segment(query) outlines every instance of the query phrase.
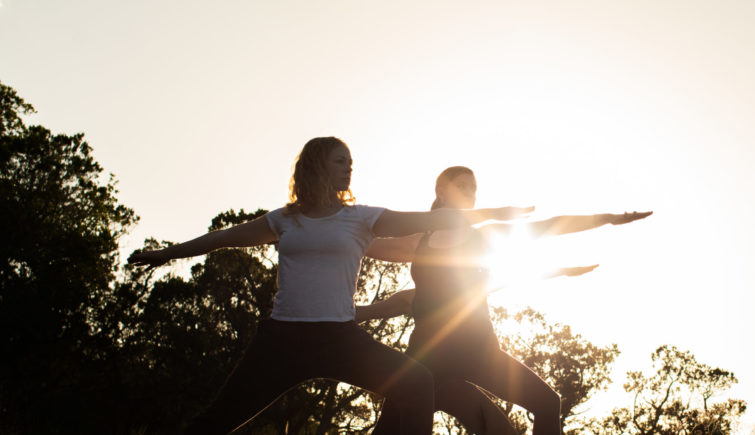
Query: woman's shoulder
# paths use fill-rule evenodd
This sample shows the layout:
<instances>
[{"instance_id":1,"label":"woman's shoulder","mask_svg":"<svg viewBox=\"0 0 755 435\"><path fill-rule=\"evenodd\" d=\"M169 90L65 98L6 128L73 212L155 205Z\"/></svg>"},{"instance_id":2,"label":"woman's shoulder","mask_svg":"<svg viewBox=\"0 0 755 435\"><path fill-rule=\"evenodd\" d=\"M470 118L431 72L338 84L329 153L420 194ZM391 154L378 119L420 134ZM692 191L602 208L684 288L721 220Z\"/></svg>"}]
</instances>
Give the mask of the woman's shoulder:
<instances>
[{"instance_id":1,"label":"woman's shoulder","mask_svg":"<svg viewBox=\"0 0 755 435\"><path fill-rule=\"evenodd\" d=\"M349 212L364 218L376 218L386 210L386 208L382 207L375 206L363 204L355 204L353 205L346 205L345 207Z\"/></svg>"},{"instance_id":2,"label":"woman's shoulder","mask_svg":"<svg viewBox=\"0 0 755 435\"><path fill-rule=\"evenodd\" d=\"M384 210L387 208L383 207L365 204L354 204L352 205L346 205L346 207L356 210L366 210L375 209Z\"/></svg>"},{"instance_id":3,"label":"woman's shoulder","mask_svg":"<svg viewBox=\"0 0 755 435\"><path fill-rule=\"evenodd\" d=\"M281 228L293 225L301 226L301 219L299 219L300 211L294 209L288 205L283 206L269 211L264 215L271 226L281 226Z\"/></svg>"},{"instance_id":4,"label":"woman's shoulder","mask_svg":"<svg viewBox=\"0 0 755 435\"><path fill-rule=\"evenodd\" d=\"M276 208L269 210L266 214L267 217L277 218L290 215L291 211L287 205L284 205L284 206Z\"/></svg>"}]
</instances>

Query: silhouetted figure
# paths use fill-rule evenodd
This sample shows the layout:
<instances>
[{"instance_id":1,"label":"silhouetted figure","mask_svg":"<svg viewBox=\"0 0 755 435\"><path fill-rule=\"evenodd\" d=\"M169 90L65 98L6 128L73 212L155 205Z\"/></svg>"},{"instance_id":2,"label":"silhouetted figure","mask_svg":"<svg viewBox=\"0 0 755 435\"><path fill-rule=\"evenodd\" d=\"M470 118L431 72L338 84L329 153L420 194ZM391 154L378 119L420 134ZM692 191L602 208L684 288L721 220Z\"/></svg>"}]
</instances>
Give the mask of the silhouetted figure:
<instances>
[{"instance_id":1,"label":"silhouetted figure","mask_svg":"<svg viewBox=\"0 0 755 435\"><path fill-rule=\"evenodd\" d=\"M402 314L413 314L416 325L410 337L407 353L432 371L435 382L436 408L457 417L471 432L489 434L516 433L502 412L476 385L504 400L524 407L534 415L533 435L560 434L560 397L544 380L522 363L501 349L489 317L487 271L484 259L488 252L488 239L494 235L512 233L513 224L489 224L476 229L466 227L450 230L436 231L404 238L374 240L366 255L382 260L412 262L411 271L416 289L399 292L384 301L372 305L357 307L357 320L390 317ZM464 167L451 167L442 172L436 183L436 198L432 209L447 208L460 209L474 207L476 196L476 181L472 171ZM606 224L623 224L649 216L652 212L645 213L605 214L585 216L559 216L546 220L513 225L526 225L533 236L563 234L586 230ZM595 266L561 269L550 276L575 275L591 271ZM392 413L392 404L386 403L384 410ZM389 416L380 421L387 426Z\"/></svg>"},{"instance_id":2,"label":"silhouetted figure","mask_svg":"<svg viewBox=\"0 0 755 435\"><path fill-rule=\"evenodd\" d=\"M192 240L163 249L131 254L130 262L151 267L159 266L173 259L202 255L223 247L245 247L279 242L278 289L271 318L264 320L258 332L213 402L187 429L187 433L208 434L226 434L251 419L287 390L310 378L330 378L368 389L386 397L387 408L383 416L391 425L378 423L373 433L431 434L434 401L432 377L428 370L411 358L376 341L355 323L353 297L361 259L374 237L393 237L466 226L489 219L507 219L532 209L506 208L471 210L437 210L429 212L397 212L377 207L354 205L350 189L352 160L349 149L339 138L326 137L309 140L298 157L290 186L290 203L261 217L227 229L212 232Z\"/></svg>"}]
</instances>

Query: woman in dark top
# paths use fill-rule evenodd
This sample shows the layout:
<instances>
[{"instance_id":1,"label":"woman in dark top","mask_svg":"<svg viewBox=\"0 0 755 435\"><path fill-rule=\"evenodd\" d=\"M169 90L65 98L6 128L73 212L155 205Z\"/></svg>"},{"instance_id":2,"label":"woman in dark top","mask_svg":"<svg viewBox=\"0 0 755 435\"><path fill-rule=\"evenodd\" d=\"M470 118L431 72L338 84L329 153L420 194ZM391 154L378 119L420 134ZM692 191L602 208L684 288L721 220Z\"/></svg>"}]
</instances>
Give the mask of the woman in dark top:
<instances>
[{"instance_id":1,"label":"woman in dark top","mask_svg":"<svg viewBox=\"0 0 755 435\"><path fill-rule=\"evenodd\" d=\"M430 212L397 212L381 208L355 204L350 189L352 163L351 154L345 143L334 137L321 137L308 141L297 159L290 187L290 203L248 222L206 234L189 241L154 251L135 252L128 260L137 265L156 267L175 259L202 255L220 248L253 246L279 242L278 289L270 318L264 320L257 334L213 401L185 430L192 434L226 434L251 419L287 390L308 379L322 377L348 382L383 395L392 411L384 414L392 425L377 424L374 433L430 434L432 429L433 385L431 374L415 361L375 340L355 323L353 299L360 261L373 238L402 236L434 230L464 226L489 219L499 219L520 213L518 208L470 210L437 210Z\"/></svg>"},{"instance_id":2,"label":"woman in dark top","mask_svg":"<svg viewBox=\"0 0 755 435\"><path fill-rule=\"evenodd\" d=\"M488 240L492 235L511 232L511 224L489 224L478 229L468 228L432 232L405 238L375 240L366 255L384 260L412 262L411 273L417 289L400 292L384 301L369 306L357 307L357 321L412 313L415 319L415 327L410 337L407 353L432 371L436 388L436 408L457 417L467 428L476 433L514 433L513 429L498 408L476 386L480 387L500 398L524 407L534 415L533 435L560 434L560 397L547 383L525 365L501 349L490 318L487 302L487 270L484 266L484 258L488 252ZM472 208L475 202L476 184L473 172L464 166L445 169L436 182L437 198L432 208ZM606 224L622 224L646 217L652 212L616 215L564 216L525 224L533 235L562 234L586 230ZM556 274L571 275L585 273L596 266L583 268L563 269Z\"/></svg>"}]
</instances>

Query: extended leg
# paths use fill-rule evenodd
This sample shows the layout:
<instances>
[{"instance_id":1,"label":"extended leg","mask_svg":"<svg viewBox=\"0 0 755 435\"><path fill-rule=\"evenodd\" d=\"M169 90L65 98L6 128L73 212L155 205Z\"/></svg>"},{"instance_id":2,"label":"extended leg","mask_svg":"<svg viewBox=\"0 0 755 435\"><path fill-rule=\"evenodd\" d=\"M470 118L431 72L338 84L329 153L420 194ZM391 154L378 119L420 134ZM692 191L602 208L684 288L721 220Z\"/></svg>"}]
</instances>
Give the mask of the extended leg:
<instances>
[{"instance_id":1,"label":"extended leg","mask_svg":"<svg viewBox=\"0 0 755 435\"><path fill-rule=\"evenodd\" d=\"M463 380L436 380L436 409L443 411L456 418L472 433L482 435L513 435L517 434L507 417L499 406L492 401L481 391L475 386Z\"/></svg>"},{"instance_id":2,"label":"extended leg","mask_svg":"<svg viewBox=\"0 0 755 435\"><path fill-rule=\"evenodd\" d=\"M534 422L533 435L557 435L561 433L560 420L560 397L545 381L525 365L502 350L498 350L490 353L487 360L477 368L467 373L466 379L492 393L503 400L522 406L534 415Z\"/></svg>"},{"instance_id":3,"label":"extended leg","mask_svg":"<svg viewBox=\"0 0 755 435\"><path fill-rule=\"evenodd\" d=\"M186 430L185 434L227 434L262 411L287 390L304 380L288 369L286 359L280 357L277 347L283 344L273 340L268 334L261 332L247 348L243 357L238 363L211 405L195 418Z\"/></svg>"},{"instance_id":4,"label":"extended leg","mask_svg":"<svg viewBox=\"0 0 755 435\"><path fill-rule=\"evenodd\" d=\"M383 433L400 434L430 434L432 430L432 418L434 403L432 376L427 369L407 356L376 341L355 323L327 322L290 322L268 321L264 326L265 330L256 337L224 386L214 403L194 421L186 433L225 434L252 418L288 389L307 379L316 378L330 378L368 389L386 397L387 409L387 422L394 422L395 426L377 425L376 430L387 427Z\"/></svg>"}]
</instances>

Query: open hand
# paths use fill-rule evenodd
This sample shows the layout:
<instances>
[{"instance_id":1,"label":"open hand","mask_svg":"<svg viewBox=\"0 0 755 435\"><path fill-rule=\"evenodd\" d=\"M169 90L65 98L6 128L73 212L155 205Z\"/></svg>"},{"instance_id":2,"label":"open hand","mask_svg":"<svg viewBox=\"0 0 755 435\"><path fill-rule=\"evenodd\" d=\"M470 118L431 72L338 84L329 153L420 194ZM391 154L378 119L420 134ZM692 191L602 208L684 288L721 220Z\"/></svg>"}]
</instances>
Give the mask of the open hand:
<instances>
[{"instance_id":1,"label":"open hand","mask_svg":"<svg viewBox=\"0 0 755 435\"><path fill-rule=\"evenodd\" d=\"M558 269L558 274L565 276L578 276L592 271L600 265L595 264L594 265L588 266L576 267L572 267L562 268Z\"/></svg>"},{"instance_id":2,"label":"open hand","mask_svg":"<svg viewBox=\"0 0 755 435\"><path fill-rule=\"evenodd\" d=\"M162 250L157 250L153 251L134 252L128 257L128 262L137 266L148 266L147 271L160 266L168 262L170 260L164 254Z\"/></svg>"},{"instance_id":3,"label":"open hand","mask_svg":"<svg viewBox=\"0 0 755 435\"><path fill-rule=\"evenodd\" d=\"M619 225L628 223L632 222L636 220L643 219L653 214L653 211L643 212L635 212L630 213L626 212L623 214L614 214L610 215L609 222L614 225Z\"/></svg>"}]
</instances>

